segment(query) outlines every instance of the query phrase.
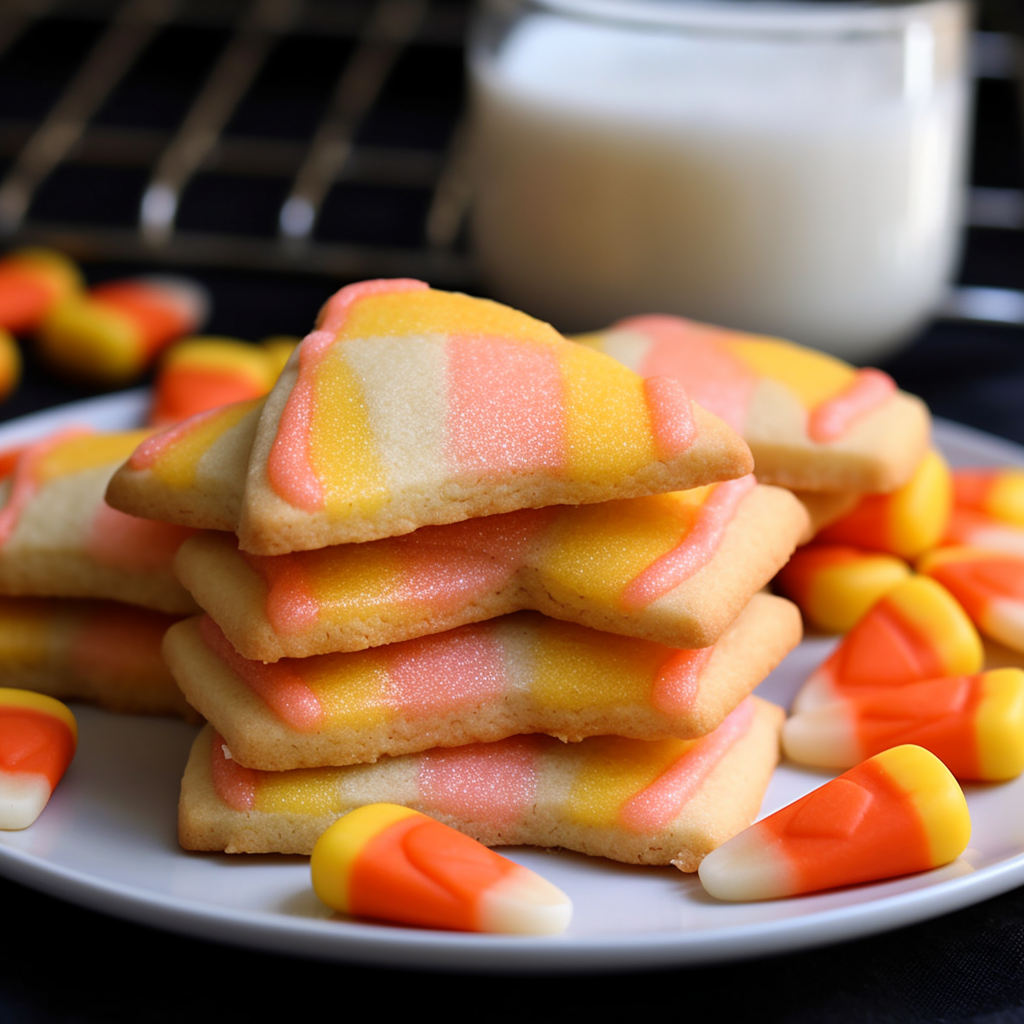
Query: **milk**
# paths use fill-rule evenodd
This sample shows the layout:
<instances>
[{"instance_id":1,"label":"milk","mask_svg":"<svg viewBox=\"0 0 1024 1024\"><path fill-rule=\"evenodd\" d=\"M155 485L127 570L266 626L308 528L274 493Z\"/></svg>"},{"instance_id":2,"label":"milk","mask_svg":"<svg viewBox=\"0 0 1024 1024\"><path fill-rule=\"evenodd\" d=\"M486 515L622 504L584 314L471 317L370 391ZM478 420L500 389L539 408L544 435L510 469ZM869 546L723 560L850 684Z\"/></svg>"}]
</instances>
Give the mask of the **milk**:
<instances>
[{"instance_id":1,"label":"milk","mask_svg":"<svg viewBox=\"0 0 1024 1024\"><path fill-rule=\"evenodd\" d=\"M662 311L789 338L860 362L873 360L916 329L938 303L958 255L967 88L950 26L962 28L957 3L929 4L911 27L857 38L773 38L717 32L652 32L534 12L521 19L495 53L475 46L471 63L478 184L472 232L483 270L498 296L568 331L601 327L624 315Z\"/></svg>"}]
</instances>

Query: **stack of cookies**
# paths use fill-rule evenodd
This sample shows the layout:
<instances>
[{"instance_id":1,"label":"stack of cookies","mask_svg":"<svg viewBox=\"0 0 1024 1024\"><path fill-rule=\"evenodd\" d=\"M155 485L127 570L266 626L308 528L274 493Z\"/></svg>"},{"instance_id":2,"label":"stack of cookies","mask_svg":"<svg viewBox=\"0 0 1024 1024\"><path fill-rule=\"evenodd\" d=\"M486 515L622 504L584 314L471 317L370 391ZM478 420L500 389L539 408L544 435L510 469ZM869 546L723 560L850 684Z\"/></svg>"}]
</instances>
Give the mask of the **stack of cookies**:
<instances>
[{"instance_id":1,"label":"stack of cookies","mask_svg":"<svg viewBox=\"0 0 1024 1024\"><path fill-rule=\"evenodd\" d=\"M107 501L126 512L205 530L183 544L175 561L179 579L207 614L171 628L164 647L186 698L212 723L197 740L183 783L179 838L189 849L306 853L330 822L353 806L385 799L423 810L488 843L561 846L638 863L673 863L693 871L705 853L753 820L776 759L780 711L747 695L800 638L799 617L789 602L760 593L808 528L805 508L787 491L753 482L749 449L733 430L695 405L676 381L642 377L511 309L405 280L351 285L332 298L267 399L214 410L144 442L111 481Z\"/></svg>"},{"instance_id":2,"label":"stack of cookies","mask_svg":"<svg viewBox=\"0 0 1024 1024\"><path fill-rule=\"evenodd\" d=\"M0 454L0 465L5 471L0 486L0 676L4 686L31 690L64 699L83 699L117 712L193 715L161 658L161 640L168 626L182 616L196 612L196 605L174 576L171 565L178 546L191 531L177 526L130 517L108 507L102 498L111 475L145 435L142 431L103 434L76 427Z\"/></svg>"}]
</instances>

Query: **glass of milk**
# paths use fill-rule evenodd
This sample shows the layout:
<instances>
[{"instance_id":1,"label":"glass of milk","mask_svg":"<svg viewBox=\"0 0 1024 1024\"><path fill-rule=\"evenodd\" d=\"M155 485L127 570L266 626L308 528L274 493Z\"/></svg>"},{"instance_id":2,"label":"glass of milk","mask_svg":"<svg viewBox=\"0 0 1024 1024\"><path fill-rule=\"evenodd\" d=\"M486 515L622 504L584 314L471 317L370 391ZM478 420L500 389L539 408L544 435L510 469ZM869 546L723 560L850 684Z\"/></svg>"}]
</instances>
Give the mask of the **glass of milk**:
<instances>
[{"instance_id":1,"label":"glass of milk","mask_svg":"<svg viewBox=\"0 0 1024 1024\"><path fill-rule=\"evenodd\" d=\"M665 312L791 339L860 363L876 361L913 335L939 303L957 262L966 146L968 2L962 0L893 3L750 0L488 0L480 10L470 47L476 189L471 232L482 270L495 295L569 332L599 328L627 315Z\"/></svg>"}]
</instances>

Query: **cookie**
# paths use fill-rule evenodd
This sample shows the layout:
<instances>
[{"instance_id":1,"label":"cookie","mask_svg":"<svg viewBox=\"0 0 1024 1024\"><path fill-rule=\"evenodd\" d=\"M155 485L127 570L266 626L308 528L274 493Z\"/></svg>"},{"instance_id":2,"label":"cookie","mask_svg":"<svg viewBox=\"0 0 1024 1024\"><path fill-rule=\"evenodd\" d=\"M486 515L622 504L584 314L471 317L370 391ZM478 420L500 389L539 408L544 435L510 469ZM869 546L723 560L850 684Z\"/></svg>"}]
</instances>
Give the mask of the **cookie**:
<instances>
[{"instance_id":1,"label":"cookie","mask_svg":"<svg viewBox=\"0 0 1024 1024\"><path fill-rule=\"evenodd\" d=\"M141 432L101 433L74 428L27 446L20 454L11 473L2 485L3 506L0 510L0 594L108 598L171 613L186 614L194 610L194 604L173 575L173 559L179 545L192 531L176 526L129 516L108 507L102 498L111 474L145 434Z\"/></svg>"},{"instance_id":2,"label":"cookie","mask_svg":"<svg viewBox=\"0 0 1024 1024\"><path fill-rule=\"evenodd\" d=\"M66 700L81 700L114 712L181 716L194 721L199 718L185 700L165 664L160 650L165 631L178 619L170 615L108 601L92 601L55 598L0 598L0 679L6 685Z\"/></svg>"},{"instance_id":3,"label":"cookie","mask_svg":"<svg viewBox=\"0 0 1024 1024\"><path fill-rule=\"evenodd\" d=\"M249 457L263 405L262 398L220 407L198 414L143 441L111 477L106 494L107 505L138 517L194 528L234 531L239 521Z\"/></svg>"},{"instance_id":4,"label":"cookie","mask_svg":"<svg viewBox=\"0 0 1024 1024\"><path fill-rule=\"evenodd\" d=\"M374 281L346 287L326 304L317 329L300 344L265 403L252 446L237 529L242 549L257 554L277 554L405 534L422 526L557 504L591 503L686 488L743 476L752 467L748 448L732 429L690 402L682 386L671 380L647 381L607 357L566 341L547 325L499 304L431 289L414 281ZM116 480L107 499L121 510L176 522L190 499L133 500L143 481L130 486ZM153 445L124 469L125 477L141 469L159 477L159 458L178 458L173 437L158 453Z\"/></svg>"},{"instance_id":5,"label":"cookie","mask_svg":"<svg viewBox=\"0 0 1024 1024\"><path fill-rule=\"evenodd\" d=\"M240 767L210 725L197 737L185 772L179 806L179 840L185 849L234 853L310 853L320 835L341 815L361 805L388 801L422 811L488 845L529 845L560 847L635 864L675 864L685 871L695 871L704 855L753 822L777 758L782 711L751 696L712 733L698 740L643 741L599 736L569 745L546 736L529 736L384 759L375 764L271 773Z\"/></svg>"},{"instance_id":6,"label":"cookie","mask_svg":"<svg viewBox=\"0 0 1024 1024\"><path fill-rule=\"evenodd\" d=\"M588 348L611 355L646 378L668 378L681 381L695 401L722 418L745 437L754 456L756 476L764 482L807 491L888 492L906 483L925 454L931 429L927 407L917 398L897 390L890 377L875 369L859 370L827 355L781 340L738 332L668 316L643 316L622 321L607 330L576 339Z\"/></svg>"},{"instance_id":7,"label":"cookie","mask_svg":"<svg viewBox=\"0 0 1024 1024\"><path fill-rule=\"evenodd\" d=\"M585 506L559 506L423 529L409 536L268 557L240 553L231 535L205 532L184 543L175 562L179 578L244 657L264 661L380 646L527 608L593 628L685 648L711 645L757 591L780 569L806 527L806 514L797 500L783 489L755 486L750 477L707 488Z\"/></svg>"},{"instance_id":8,"label":"cookie","mask_svg":"<svg viewBox=\"0 0 1024 1024\"><path fill-rule=\"evenodd\" d=\"M224 737L238 764L268 770L351 764L443 746L492 741L519 734L542 732L570 742L605 733L642 739L693 738L711 731L798 644L801 633L798 610L784 599L758 594L713 647L687 651L596 631L527 612L367 651L283 660L271 665L240 658L209 617L188 619L169 629L165 642L166 658L187 699Z\"/></svg>"}]
</instances>

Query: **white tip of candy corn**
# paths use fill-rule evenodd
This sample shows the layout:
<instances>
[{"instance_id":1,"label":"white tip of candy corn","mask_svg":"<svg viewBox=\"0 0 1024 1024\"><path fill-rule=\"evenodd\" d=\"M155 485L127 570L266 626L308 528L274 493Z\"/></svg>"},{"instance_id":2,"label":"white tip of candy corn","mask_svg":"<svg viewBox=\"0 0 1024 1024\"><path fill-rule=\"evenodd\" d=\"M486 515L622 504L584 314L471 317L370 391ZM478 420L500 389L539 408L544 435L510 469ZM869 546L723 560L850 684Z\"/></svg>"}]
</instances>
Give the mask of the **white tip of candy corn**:
<instances>
[{"instance_id":1,"label":"white tip of candy corn","mask_svg":"<svg viewBox=\"0 0 1024 1024\"><path fill-rule=\"evenodd\" d=\"M43 776L33 773L5 773L0 776L0 830L22 830L33 824L47 804L52 792L49 781Z\"/></svg>"},{"instance_id":2,"label":"white tip of candy corn","mask_svg":"<svg viewBox=\"0 0 1024 1024\"><path fill-rule=\"evenodd\" d=\"M784 858L776 857L761 835L751 829L739 834L706 856L699 866L698 873L701 883L709 894L718 899L732 901L762 900L793 894L795 884Z\"/></svg>"},{"instance_id":3,"label":"white tip of candy corn","mask_svg":"<svg viewBox=\"0 0 1024 1024\"><path fill-rule=\"evenodd\" d=\"M1024 651L1024 607L1018 602L993 597L984 614L984 620L981 627L984 632L1003 644L1017 651Z\"/></svg>"},{"instance_id":4,"label":"white tip of candy corn","mask_svg":"<svg viewBox=\"0 0 1024 1024\"><path fill-rule=\"evenodd\" d=\"M803 713L823 706L827 706L841 700L828 674L819 670L810 676L798 693L791 707L791 714Z\"/></svg>"},{"instance_id":5,"label":"white tip of candy corn","mask_svg":"<svg viewBox=\"0 0 1024 1024\"><path fill-rule=\"evenodd\" d=\"M784 724L782 734L782 744L785 755L795 762L822 767L845 769L857 764L864 756L859 744L849 708L844 703L835 703L815 707L792 716Z\"/></svg>"},{"instance_id":6,"label":"white tip of candy corn","mask_svg":"<svg viewBox=\"0 0 1024 1024\"><path fill-rule=\"evenodd\" d=\"M201 283L187 278L171 275L153 275L138 278L139 283L152 288L161 294L164 299L175 307L183 321L187 321L194 325L187 333L197 330L207 320L211 305L210 293Z\"/></svg>"},{"instance_id":7,"label":"white tip of candy corn","mask_svg":"<svg viewBox=\"0 0 1024 1024\"><path fill-rule=\"evenodd\" d=\"M566 930L572 918L572 903L564 893L544 878L525 868L510 874L481 896L480 919L483 930L502 934L547 935L558 934Z\"/></svg>"}]
</instances>

